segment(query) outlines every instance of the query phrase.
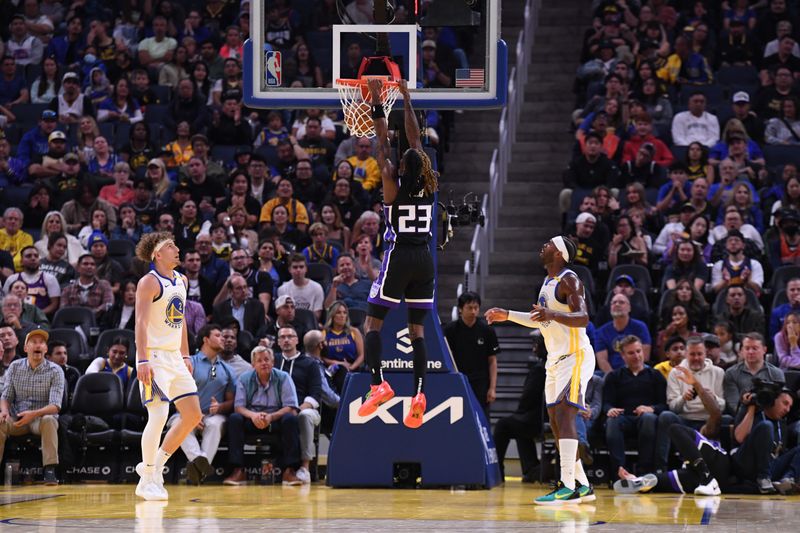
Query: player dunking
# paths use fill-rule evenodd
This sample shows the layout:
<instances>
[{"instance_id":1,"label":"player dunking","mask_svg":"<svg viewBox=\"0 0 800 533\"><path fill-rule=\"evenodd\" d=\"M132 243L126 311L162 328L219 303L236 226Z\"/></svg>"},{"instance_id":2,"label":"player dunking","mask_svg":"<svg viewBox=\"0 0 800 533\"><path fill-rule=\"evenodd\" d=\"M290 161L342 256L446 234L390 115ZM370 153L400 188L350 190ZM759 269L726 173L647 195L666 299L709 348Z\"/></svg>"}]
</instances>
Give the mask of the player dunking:
<instances>
[{"instance_id":1,"label":"player dunking","mask_svg":"<svg viewBox=\"0 0 800 533\"><path fill-rule=\"evenodd\" d=\"M147 500L166 500L168 496L163 484L162 470L167 460L202 418L195 382L191 374L187 331L184 318L184 312L188 283L185 277L174 270L179 263L179 250L170 233L162 232L144 235L136 247L137 258L152 264L152 268L137 284L135 311L135 337L137 349L137 371L143 402L148 412L148 421L142 435L141 445L143 462L137 465L136 470L140 477L135 494ZM174 402L180 414L180 421L171 427L159 448L161 435L169 414L169 402ZM201 465L191 463L187 468L190 479L197 480L207 473L208 463Z\"/></svg>"},{"instance_id":2,"label":"player dunking","mask_svg":"<svg viewBox=\"0 0 800 533\"><path fill-rule=\"evenodd\" d=\"M377 159L382 173L383 199L386 228L384 238L386 245L381 271L370 291L369 304L365 326L366 331L365 342L366 361L372 375L372 386L358 412L360 416L367 416L375 412L379 406L392 398L395 394L383 377L381 367L381 342L380 331L388 311L398 306L404 297L408 308L408 326L413 352L415 392L408 415L404 419L404 424L412 429L422 426L426 405L424 383L427 361L424 339L424 321L427 311L433 308L434 284L434 271L433 258L429 249L435 193L438 188L438 173L432 169L430 160L422 149L419 126L411 104L411 100L405 80L398 82L404 101L404 120L409 149L403 154L397 174L391 161L387 122L380 99L382 80L373 79L368 82L372 103L372 116L378 141Z\"/></svg>"},{"instance_id":3,"label":"player dunking","mask_svg":"<svg viewBox=\"0 0 800 533\"><path fill-rule=\"evenodd\" d=\"M589 317L584 297L584 288L578 276L566 267L575 258L576 248L573 242L558 235L546 243L540 251L540 258L547 272L538 300L530 313L493 308L484 313L489 324L508 320L528 327L540 329L545 341L548 354L546 365L545 396L551 426L558 445L561 468L560 482L553 491L536 499L535 504L552 505L593 501L595 497L577 454L578 444L575 421L578 409L585 410L584 399L588 383L595 369L595 355L586 332Z\"/></svg>"}]
</instances>

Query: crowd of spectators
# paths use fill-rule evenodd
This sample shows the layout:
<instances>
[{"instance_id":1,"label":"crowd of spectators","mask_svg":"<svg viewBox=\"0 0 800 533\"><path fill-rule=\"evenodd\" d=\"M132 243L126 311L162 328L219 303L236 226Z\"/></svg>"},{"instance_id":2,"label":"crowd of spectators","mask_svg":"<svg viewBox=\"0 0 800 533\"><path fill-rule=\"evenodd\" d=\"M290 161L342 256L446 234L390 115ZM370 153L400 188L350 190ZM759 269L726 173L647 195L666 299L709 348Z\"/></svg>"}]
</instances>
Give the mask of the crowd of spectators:
<instances>
[{"instance_id":1,"label":"crowd of spectators","mask_svg":"<svg viewBox=\"0 0 800 533\"><path fill-rule=\"evenodd\" d=\"M577 100L573 118L576 141L560 198L563 228L578 244L577 269L587 288L599 374L604 376L602 417L608 420L603 433L611 452L613 474L625 465L625 438L638 435L639 473L667 468L670 426L677 423L700 429L708 419L709 411L690 383L700 383L720 409L738 427L754 377L784 383L798 389L798 325L800 314L800 119L797 114L800 80L800 22L797 3L784 0L675 1L594 0L592 27L586 30L575 85ZM751 476L763 492L774 490L764 469ZM746 434L737 432L732 447L740 446Z\"/></svg>"},{"instance_id":2,"label":"crowd of spectators","mask_svg":"<svg viewBox=\"0 0 800 533\"><path fill-rule=\"evenodd\" d=\"M291 467L301 480L314 450L307 437L320 422L321 403L335 410L345 374L363 367L363 345L360 329L371 284L378 276L384 246L380 173L373 140L351 136L343 129L341 112L316 109L251 109L243 104L243 43L250 35L250 0L128 2L120 4L77 1L24 0L0 6L0 174L0 277L3 283L0 381L17 358L23 361L26 335L41 328L50 332L48 356L65 372L68 400L82 372L113 372L129 387L135 382L132 345L95 353L98 331L134 329L136 281L151 268L133 256L134 247L144 233L155 231L173 232L189 284L185 315L193 354L199 349L206 359L195 363L195 376L202 387L208 378L197 373L218 355L231 370L229 386L201 396L205 413L202 445L194 437L183 446L187 456L207 455L210 462L222 432L217 412L238 416L236 429L263 429L265 416L255 416L248 384L240 403L238 377L252 371L253 386L272 369L298 372L297 355L319 362L321 379L329 388L296 383L297 395L289 409L297 414L300 439ZM267 45L282 52L284 84L296 87L331 87L331 50L314 47L331 41L332 24L340 22L334 1L268 1L265 20ZM450 28L422 28L422 85L428 87L452 86L456 57L470 44ZM341 75L355 77L362 58L373 53L366 39L348 44ZM426 145L435 151L447 118L428 110L425 131ZM353 0L346 9L353 21L370 22L372 1ZM80 343L67 334L76 308L88 309L92 318L79 329ZM395 23L402 23L409 12L401 1L394 11ZM232 482L242 482L241 464L233 464ZM7 414L14 418L22 407L11 404Z\"/></svg>"}]
</instances>

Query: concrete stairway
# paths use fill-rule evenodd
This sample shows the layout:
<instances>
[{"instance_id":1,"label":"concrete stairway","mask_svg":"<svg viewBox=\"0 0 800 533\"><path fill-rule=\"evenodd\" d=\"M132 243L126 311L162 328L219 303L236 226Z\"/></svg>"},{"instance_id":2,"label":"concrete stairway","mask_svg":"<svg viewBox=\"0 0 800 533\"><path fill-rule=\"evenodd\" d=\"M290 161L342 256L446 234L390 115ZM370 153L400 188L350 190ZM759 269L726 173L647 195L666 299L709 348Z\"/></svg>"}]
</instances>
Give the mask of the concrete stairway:
<instances>
[{"instance_id":1,"label":"concrete stairway","mask_svg":"<svg viewBox=\"0 0 800 533\"><path fill-rule=\"evenodd\" d=\"M538 251L546 240L560 232L560 218L557 206L557 195L561 188L561 175L569 159L573 138L568 131L569 119L573 106L572 84L578 63L583 32L590 24L590 13L584 0L562 0L558 3L542 2L523 108L497 228L495 232L495 249L490 258L489 277L485 292L484 307L495 306L527 311L536 299L544 274L538 259ZM498 112L481 112L459 115L453 144L447 158L447 178L443 190L486 192L488 185L488 164L497 140ZM497 330L503 352L499 358L498 400L493 409L493 420L515 409L531 353L530 329L502 325ZM454 245L439 257L439 308L445 322L455 301L455 287L463 278L463 264L467 257L472 231L461 230ZM513 50L519 29L513 24L521 19L521 6L518 13L507 1L503 6L503 35Z\"/></svg>"}]
</instances>

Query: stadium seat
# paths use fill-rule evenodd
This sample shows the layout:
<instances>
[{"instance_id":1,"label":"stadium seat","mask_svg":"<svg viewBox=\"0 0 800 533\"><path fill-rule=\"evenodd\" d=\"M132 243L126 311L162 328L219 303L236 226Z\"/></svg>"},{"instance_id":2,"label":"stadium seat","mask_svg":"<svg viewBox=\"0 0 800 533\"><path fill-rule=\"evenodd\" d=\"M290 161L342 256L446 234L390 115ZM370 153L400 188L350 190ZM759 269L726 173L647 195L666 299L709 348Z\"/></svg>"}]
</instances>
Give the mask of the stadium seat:
<instances>
[{"instance_id":1,"label":"stadium seat","mask_svg":"<svg viewBox=\"0 0 800 533\"><path fill-rule=\"evenodd\" d=\"M107 353L112 341L117 337L123 337L128 340L130 349L128 353L127 362L130 366L135 366L136 357L135 344L135 332L131 330L118 328L116 329L108 329L101 332L97 340L94 352L97 357L106 357Z\"/></svg>"},{"instance_id":2,"label":"stadium seat","mask_svg":"<svg viewBox=\"0 0 800 533\"><path fill-rule=\"evenodd\" d=\"M24 124L29 126L36 125L40 119L43 111L49 108L49 104L35 104L29 103L27 104L18 104L13 107L13 112L19 124ZM22 128L27 130L29 128Z\"/></svg>"},{"instance_id":3,"label":"stadium seat","mask_svg":"<svg viewBox=\"0 0 800 533\"><path fill-rule=\"evenodd\" d=\"M237 145L221 145L217 144L219 145L214 145L210 152L210 159L221 162L233 161L235 156Z\"/></svg>"},{"instance_id":4,"label":"stadium seat","mask_svg":"<svg viewBox=\"0 0 800 533\"><path fill-rule=\"evenodd\" d=\"M94 416L102 419L110 424L111 420L114 415L123 411L124 406L122 381L115 374L107 372L100 372L81 376L76 385L71 408L73 419L77 415ZM68 429L70 436L81 442L84 450L91 447L104 446L111 444L115 439L118 433L114 428L95 431L83 431L79 433Z\"/></svg>"},{"instance_id":5,"label":"stadium seat","mask_svg":"<svg viewBox=\"0 0 800 533\"><path fill-rule=\"evenodd\" d=\"M247 354L247 358L248 362L250 359L249 355L251 350L255 347L256 341L254 334L247 330L240 330L238 334L237 341L237 351L241 354ZM299 340L302 342L302 339Z\"/></svg>"},{"instance_id":6,"label":"stadium seat","mask_svg":"<svg viewBox=\"0 0 800 533\"><path fill-rule=\"evenodd\" d=\"M91 335L95 334L96 326L96 319L93 311L87 307L75 306L68 306L57 309L51 325L55 328L71 328L80 327L88 340Z\"/></svg>"},{"instance_id":7,"label":"stadium seat","mask_svg":"<svg viewBox=\"0 0 800 533\"><path fill-rule=\"evenodd\" d=\"M145 113L145 120L149 125L162 123L164 119L169 113L169 105L163 104L151 104L147 106Z\"/></svg>"},{"instance_id":8,"label":"stadium seat","mask_svg":"<svg viewBox=\"0 0 800 533\"><path fill-rule=\"evenodd\" d=\"M688 105L689 97L696 92L701 92L706 96L707 102L707 107L712 108L717 107L724 99L722 86L714 84L710 85L688 86L682 89L679 102L683 105Z\"/></svg>"},{"instance_id":9,"label":"stadium seat","mask_svg":"<svg viewBox=\"0 0 800 533\"><path fill-rule=\"evenodd\" d=\"M308 270L307 277L312 280L315 281L321 285L325 294L327 294L333 279L333 270L327 263L312 263L308 265Z\"/></svg>"},{"instance_id":10,"label":"stadium seat","mask_svg":"<svg viewBox=\"0 0 800 533\"><path fill-rule=\"evenodd\" d=\"M141 398L141 393L139 388L135 383L126 390L125 399L125 413L126 411L125 424L120 433L120 440L124 450L127 447L139 447L141 440L142 432L147 420L147 409L142 405Z\"/></svg>"},{"instance_id":11,"label":"stadium seat","mask_svg":"<svg viewBox=\"0 0 800 533\"><path fill-rule=\"evenodd\" d=\"M91 355L89 352L88 345L84 336L74 328L61 328L53 327L49 332L50 341L57 340L65 342L67 346L68 360L68 364L77 368L82 371L88 366L91 360Z\"/></svg>"},{"instance_id":12,"label":"stadium seat","mask_svg":"<svg viewBox=\"0 0 800 533\"><path fill-rule=\"evenodd\" d=\"M730 66L720 68L715 75L717 83L724 86L731 86L745 83L758 84L760 80L757 69L751 66Z\"/></svg>"},{"instance_id":13,"label":"stadium seat","mask_svg":"<svg viewBox=\"0 0 800 533\"><path fill-rule=\"evenodd\" d=\"M101 136L105 137L110 144L115 137L115 127L114 123L110 122L100 122L98 125Z\"/></svg>"},{"instance_id":14,"label":"stadium seat","mask_svg":"<svg viewBox=\"0 0 800 533\"><path fill-rule=\"evenodd\" d=\"M110 239L108 245L108 256L120 263L120 264L126 272L130 270L131 265L135 252L135 246L132 241L125 239Z\"/></svg>"},{"instance_id":15,"label":"stadium seat","mask_svg":"<svg viewBox=\"0 0 800 533\"><path fill-rule=\"evenodd\" d=\"M318 328L316 317L313 311L305 309L296 309L295 314L295 323L301 326L301 329L308 331L313 330ZM302 342L302 338L298 341Z\"/></svg>"},{"instance_id":16,"label":"stadium seat","mask_svg":"<svg viewBox=\"0 0 800 533\"><path fill-rule=\"evenodd\" d=\"M800 266L794 265L784 265L777 268L773 273L770 280L769 287L770 291L777 294L780 290L785 289L786 284L791 278L800 277Z\"/></svg>"},{"instance_id":17,"label":"stadium seat","mask_svg":"<svg viewBox=\"0 0 800 533\"><path fill-rule=\"evenodd\" d=\"M147 107L154 105L166 106L171 102L172 90L169 86L159 85L152 85L151 88L158 99L160 104L149 104Z\"/></svg>"},{"instance_id":18,"label":"stadium seat","mask_svg":"<svg viewBox=\"0 0 800 533\"><path fill-rule=\"evenodd\" d=\"M676 161L682 161L680 162L686 161L686 157L688 150L688 146L683 146L673 145L670 149Z\"/></svg>"},{"instance_id":19,"label":"stadium seat","mask_svg":"<svg viewBox=\"0 0 800 533\"><path fill-rule=\"evenodd\" d=\"M790 163L800 165L800 148L793 146L782 146L765 144L763 147L765 158L767 165L771 167L780 166Z\"/></svg>"},{"instance_id":20,"label":"stadium seat","mask_svg":"<svg viewBox=\"0 0 800 533\"><path fill-rule=\"evenodd\" d=\"M615 278L624 274L630 275L634 280L636 284L636 288L646 293L650 292L652 289L652 281L649 270L645 267L641 265L629 264L631 265L618 265L612 269L608 279L606 290L610 292L613 287Z\"/></svg>"},{"instance_id":21,"label":"stadium seat","mask_svg":"<svg viewBox=\"0 0 800 533\"><path fill-rule=\"evenodd\" d=\"M125 122L121 122L116 125L114 145L117 150L124 146L128 142L130 135L130 129L131 127L130 123Z\"/></svg>"},{"instance_id":22,"label":"stadium seat","mask_svg":"<svg viewBox=\"0 0 800 533\"><path fill-rule=\"evenodd\" d=\"M712 306L712 316L720 315L724 312L726 303L727 289L724 289L719 292ZM746 300L746 306L755 309L759 309L763 314L763 309L756 295L752 290L745 288Z\"/></svg>"}]
</instances>

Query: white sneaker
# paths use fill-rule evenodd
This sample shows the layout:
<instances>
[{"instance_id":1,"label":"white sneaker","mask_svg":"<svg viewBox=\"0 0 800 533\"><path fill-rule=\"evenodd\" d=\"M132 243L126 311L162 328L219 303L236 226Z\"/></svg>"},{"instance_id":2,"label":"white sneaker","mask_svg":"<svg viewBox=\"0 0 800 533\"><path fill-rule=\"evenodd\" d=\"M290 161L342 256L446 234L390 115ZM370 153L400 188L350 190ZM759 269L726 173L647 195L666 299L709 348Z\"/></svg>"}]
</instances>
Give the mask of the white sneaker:
<instances>
[{"instance_id":1,"label":"white sneaker","mask_svg":"<svg viewBox=\"0 0 800 533\"><path fill-rule=\"evenodd\" d=\"M296 472L296 477L301 481L303 485L308 485L311 481L310 473L306 467L300 467Z\"/></svg>"},{"instance_id":2,"label":"white sneaker","mask_svg":"<svg viewBox=\"0 0 800 533\"><path fill-rule=\"evenodd\" d=\"M694 493L695 495L708 496L717 496L721 494L721 490L717 481L714 477L707 484L703 485L699 485L695 488Z\"/></svg>"},{"instance_id":3,"label":"white sneaker","mask_svg":"<svg viewBox=\"0 0 800 533\"><path fill-rule=\"evenodd\" d=\"M136 467L136 473L140 476L140 480L137 485L135 494L149 501L162 501L168 499L168 494L163 485L163 476L162 472L158 472L154 469L148 469L141 461Z\"/></svg>"}]
</instances>

